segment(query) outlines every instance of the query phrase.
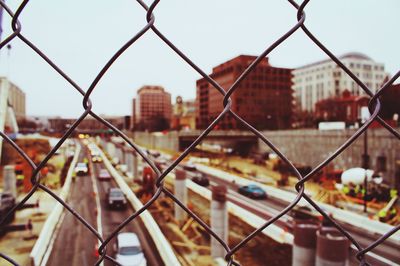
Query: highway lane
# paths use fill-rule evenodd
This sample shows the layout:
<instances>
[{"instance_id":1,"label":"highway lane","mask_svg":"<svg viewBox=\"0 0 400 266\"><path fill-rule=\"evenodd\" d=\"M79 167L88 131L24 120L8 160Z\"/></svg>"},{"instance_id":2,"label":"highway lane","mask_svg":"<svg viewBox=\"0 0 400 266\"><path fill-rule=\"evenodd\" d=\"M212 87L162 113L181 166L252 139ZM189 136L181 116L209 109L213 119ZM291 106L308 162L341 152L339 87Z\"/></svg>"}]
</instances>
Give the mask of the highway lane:
<instances>
[{"instance_id":1,"label":"highway lane","mask_svg":"<svg viewBox=\"0 0 400 266\"><path fill-rule=\"evenodd\" d=\"M207 176L214 184L224 185L228 187L228 199L232 202L238 205L264 219L268 219L277 214L289 204L278 199L269 198L265 200L255 200L244 196L236 192L239 187L238 185L207 174ZM397 245L390 241L385 241L384 243L378 246L373 250L371 252L388 260L397 264L400 264L400 253ZM356 227L347 223L339 222L358 242L361 246L365 247L374 241L379 238L379 236ZM293 222L293 218L289 215L285 215L274 224L291 231L291 223ZM392 265L383 262L372 256L368 256L368 260L375 265ZM188 171L186 171L189 177L192 177L195 173ZM353 262L357 265L357 260L352 256L354 258ZM354 249L353 250L353 254L355 254Z\"/></svg>"},{"instance_id":2,"label":"highway lane","mask_svg":"<svg viewBox=\"0 0 400 266\"><path fill-rule=\"evenodd\" d=\"M221 179L216 176L206 175L212 183L228 186L228 200L257 215L262 218L267 219L277 214L286 207L289 203L279 199L271 198L271 197L266 200L254 200L237 193L239 187L237 184ZM389 265L400 264L400 257L399 246L389 239L373 249L371 252L367 253L367 260L373 265ZM364 248L380 237L380 235L366 231L365 230L344 222L338 221L357 241ZM292 217L288 215L285 215L274 224L291 231L291 224L293 221ZM185 170L189 179L198 171L189 171L178 165L176 169ZM354 255L356 253L355 247L352 248L351 264L358 265L357 261ZM173 161L167 160L168 166ZM157 160L153 156L152 159ZM250 180L249 183L253 183Z\"/></svg>"},{"instance_id":3,"label":"highway lane","mask_svg":"<svg viewBox=\"0 0 400 266\"><path fill-rule=\"evenodd\" d=\"M255 200L242 195L237 192L239 185L219 178L218 177L203 173L209 178L211 185L225 185L228 189L228 193L227 197L229 201L238 205L264 219L268 219L276 215L290 203L281 200L269 197L268 199L262 200ZM390 241L386 241L367 254L368 261L374 265L387 265L400 264L400 254L398 251L398 246L394 243ZM380 237L379 235L357 228L350 224L339 222L358 242L361 246L365 247ZM287 214L278 219L274 224L291 232L292 228L293 218ZM197 170L193 171L186 170L181 166L177 166L176 169L184 170L187 174L187 178L191 179L196 173L201 172ZM352 253L351 260L351 265L358 265L358 261L355 257L356 249L354 246L351 252ZM253 183L250 180L249 183ZM378 258L380 257L385 259Z\"/></svg>"},{"instance_id":4,"label":"highway lane","mask_svg":"<svg viewBox=\"0 0 400 266\"><path fill-rule=\"evenodd\" d=\"M97 179L97 173L99 173L100 169L105 169L104 163L94 163L92 169L94 170L96 178L96 183L99 193L101 208L101 215L103 238L107 237L114 231L116 227L130 216L134 211L128 202L128 207L123 210L114 210L107 207L107 197L106 195L108 188L114 187L118 187L114 180L106 181L101 181ZM150 236L144 228L145 228L139 217L126 225L120 232L133 232L137 234L147 261L147 266L153 266L164 265L158 253L155 245ZM113 247L114 246L116 237L113 237L108 245L107 254L114 258L115 258L116 253ZM110 261L105 261L106 266L113 265Z\"/></svg>"},{"instance_id":5,"label":"highway lane","mask_svg":"<svg viewBox=\"0 0 400 266\"><path fill-rule=\"evenodd\" d=\"M97 259L94 255L94 249L98 239L83 224L72 215L69 211L65 210L65 215L54 242L51 253L46 265L53 266L51 265L68 266L72 265L83 266L94 265ZM70 193L67 203L88 222L97 230L95 210L96 206L93 196L93 185L90 176L80 176L71 184ZM78 162L82 162L85 154L81 152Z\"/></svg>"}]
</instances>

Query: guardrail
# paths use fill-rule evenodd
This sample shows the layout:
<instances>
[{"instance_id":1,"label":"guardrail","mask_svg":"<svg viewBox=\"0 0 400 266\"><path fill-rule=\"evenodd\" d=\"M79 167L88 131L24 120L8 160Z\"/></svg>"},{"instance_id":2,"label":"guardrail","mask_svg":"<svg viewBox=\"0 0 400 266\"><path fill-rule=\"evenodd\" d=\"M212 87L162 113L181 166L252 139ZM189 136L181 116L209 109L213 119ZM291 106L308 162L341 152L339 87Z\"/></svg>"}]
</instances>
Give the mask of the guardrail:
<instances>
[{"instance_id":1,"label":"guardrail","mask_svg":"<svg viewBox=\"0 0 400 266\"><path fill-rule=\"evenodd\" d=\"M394 228L393 226L378 221L372 220L366 217L344 210L340 209L328 204L318 202L318 205L330 213L337 220L357 227L368 231L382 235ZM276 188L254 181L250 180L210 167L200 164L196 164L197 169L202 172L212 175L229 182L233 181L237 184L242 185L246 185L250 183L255 183L264 189L270 197L275 198L288 203L292 202L295 198L296 194ZM400 232L397 232L390 237L387 241L393 241L400 245ZM298 205L310 205L303 198Z\"/></svg>"},{"instance_id":2,"label":"guardrail","mask_svg":"<svg viewBox=\"0 0 400 266\"><path fill-rule=\"evenodd\" d=\"M177 266L181 265L176 256L170 244L151 215L147 209L138 216L142 219L142 221L148 232L151 236L162 259L166 265L172 265ZM100 148L98 148L101 156L103 160L104 164L128 199L134 210L138 210L143 207L142 203L136 196L131 189L127 184L124 179L112 165L108 159Z\"/></svg>"},{"instance_id":3,"label":"guardrail","mask_svg":"<svg viewBox=\"0 0 400 266\"><path fill-rule=\"evenodd\" d=\"M57 225L64 210L64 207L60 204L56 204L54 208L46 220L44 225L36 242L30 254L31 265L35 266L42 265L44 255L45 255L48 248L54 232ZM81 147L76 141L76 148L74 156L69 168L66 179L59 196L65 202L68 197L72 179L72 175L76 164L78 160L81 149Z\"/></svg>"},{"instance_id":4,"label":"guardrail","mask_svg":"<svg viewBox=\"0 0 400 266\"><path fill-rule=\"evenodd\" d=\"M258 228L265 224L265 220L254 214L233 203L228 201L227 203L228 211L231 214L235 216L250 226L254 228ZM293 244L293 235L289 233L283 229L273 224L271 224L268 228L262 231L263 234L271 238L280 243ZM195 183L189 179L186 179L186 185L188 189L197 194L210 201L211 201L211 191ZM172 173L167 176L170 178L175 179L175 175Z\"/></svg>"}]
</instances>

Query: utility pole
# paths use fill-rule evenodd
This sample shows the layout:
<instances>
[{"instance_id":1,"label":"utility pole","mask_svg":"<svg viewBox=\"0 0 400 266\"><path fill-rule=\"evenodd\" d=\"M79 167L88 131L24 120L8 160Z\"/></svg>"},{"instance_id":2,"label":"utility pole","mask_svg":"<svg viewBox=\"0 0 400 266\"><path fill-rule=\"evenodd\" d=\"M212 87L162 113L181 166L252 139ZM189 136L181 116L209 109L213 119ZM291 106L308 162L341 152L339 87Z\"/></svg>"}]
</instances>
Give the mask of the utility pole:
<instances>
[{"instance_id":1,"label":"utility pole","mask_svg":"<svg viewBox=\"0 0 400 266\"><path fill-rule=\"evenodd\" d=\"M363 167L365 171L364 182L364 193L363 197L364 203L364 213L367 213L367 192L368 192L367 188L368 184L367 179L368 179L367 174L367 169L369 168L369 164L368 145L368 138L367 131L368 130L364 131L364 151L362 157L362 169ZM370 114L367 106L363 107L361 107L361 124L365 124L368 119L370 118Z\"/></svg>"}]
</instances>

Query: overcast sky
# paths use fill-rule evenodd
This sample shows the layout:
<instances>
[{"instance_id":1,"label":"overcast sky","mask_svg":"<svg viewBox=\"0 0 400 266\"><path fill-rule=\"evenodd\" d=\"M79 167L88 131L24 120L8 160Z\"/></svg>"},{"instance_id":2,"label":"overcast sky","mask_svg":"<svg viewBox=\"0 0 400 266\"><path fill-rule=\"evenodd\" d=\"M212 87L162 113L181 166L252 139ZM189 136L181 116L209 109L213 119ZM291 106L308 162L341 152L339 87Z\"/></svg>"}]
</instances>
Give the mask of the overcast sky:
<instances>
[{"instance_id":1,"label":"overcast sky","mask_svg":"<svg viewBox=\"0 0 400 266\"><path fill-rule=\"evenodd\" d=\"M43 51L73 79L86 90L98 72L112 55L128 40L146 24L146 13L136 1L130 0L31 0L21 15L22 33ZM296 23L296 10L285 0L203 0L199 1L183 0L162 0L155 11L156 24L165 35L207 73L215 66L240 54L258 55ZM378 62L384 63L387 71L393 75L400 67L400 36L398 32L400 0L311 0L306 9L306 24L317 37L338 56L351 51L364 53ZM131 115L131 100L142 85L161 85L175 97L180 94L185 99L195 99L195 81L201 76L183 61L152 32L148 31L143 37L129 48L111 68L98 85L92 97L95 112L111 115ZM17 38L12 43L10 55L3 49L0 55L0 75L6 75L26 93L28 115L60 115L64 117L75 117L82 113L82 97L39 57ZM277 66L293 68L327 58L300 30L270 54L270 64ZM10 33L10 18L3 14L3 37ZM21 1L7 0L15 11Z\"/></svg>"}]
</instances>

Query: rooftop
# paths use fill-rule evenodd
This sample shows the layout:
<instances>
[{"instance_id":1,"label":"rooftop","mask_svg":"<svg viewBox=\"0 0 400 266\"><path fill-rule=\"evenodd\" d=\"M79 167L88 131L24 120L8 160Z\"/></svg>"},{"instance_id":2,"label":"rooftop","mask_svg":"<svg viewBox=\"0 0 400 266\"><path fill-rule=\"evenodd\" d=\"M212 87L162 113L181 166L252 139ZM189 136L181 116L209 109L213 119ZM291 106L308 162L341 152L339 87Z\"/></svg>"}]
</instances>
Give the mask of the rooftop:
<instances>
[{"instance_id":1,"label":"rooftop","mask_svg":"<svg viewBox=\"0 0 400 266\"><path fill-rule=\"evenodd\" d=\"M356 52L349 52L338 57L338 59L342 60L345 59L350 58L362 60L366 60L373 61L373 59L362 53ZM330 58L326 59L318 61L296 68L297 69L307 68L310 67L321 64L334 61Z\"/></svg>"}]
</instances>

